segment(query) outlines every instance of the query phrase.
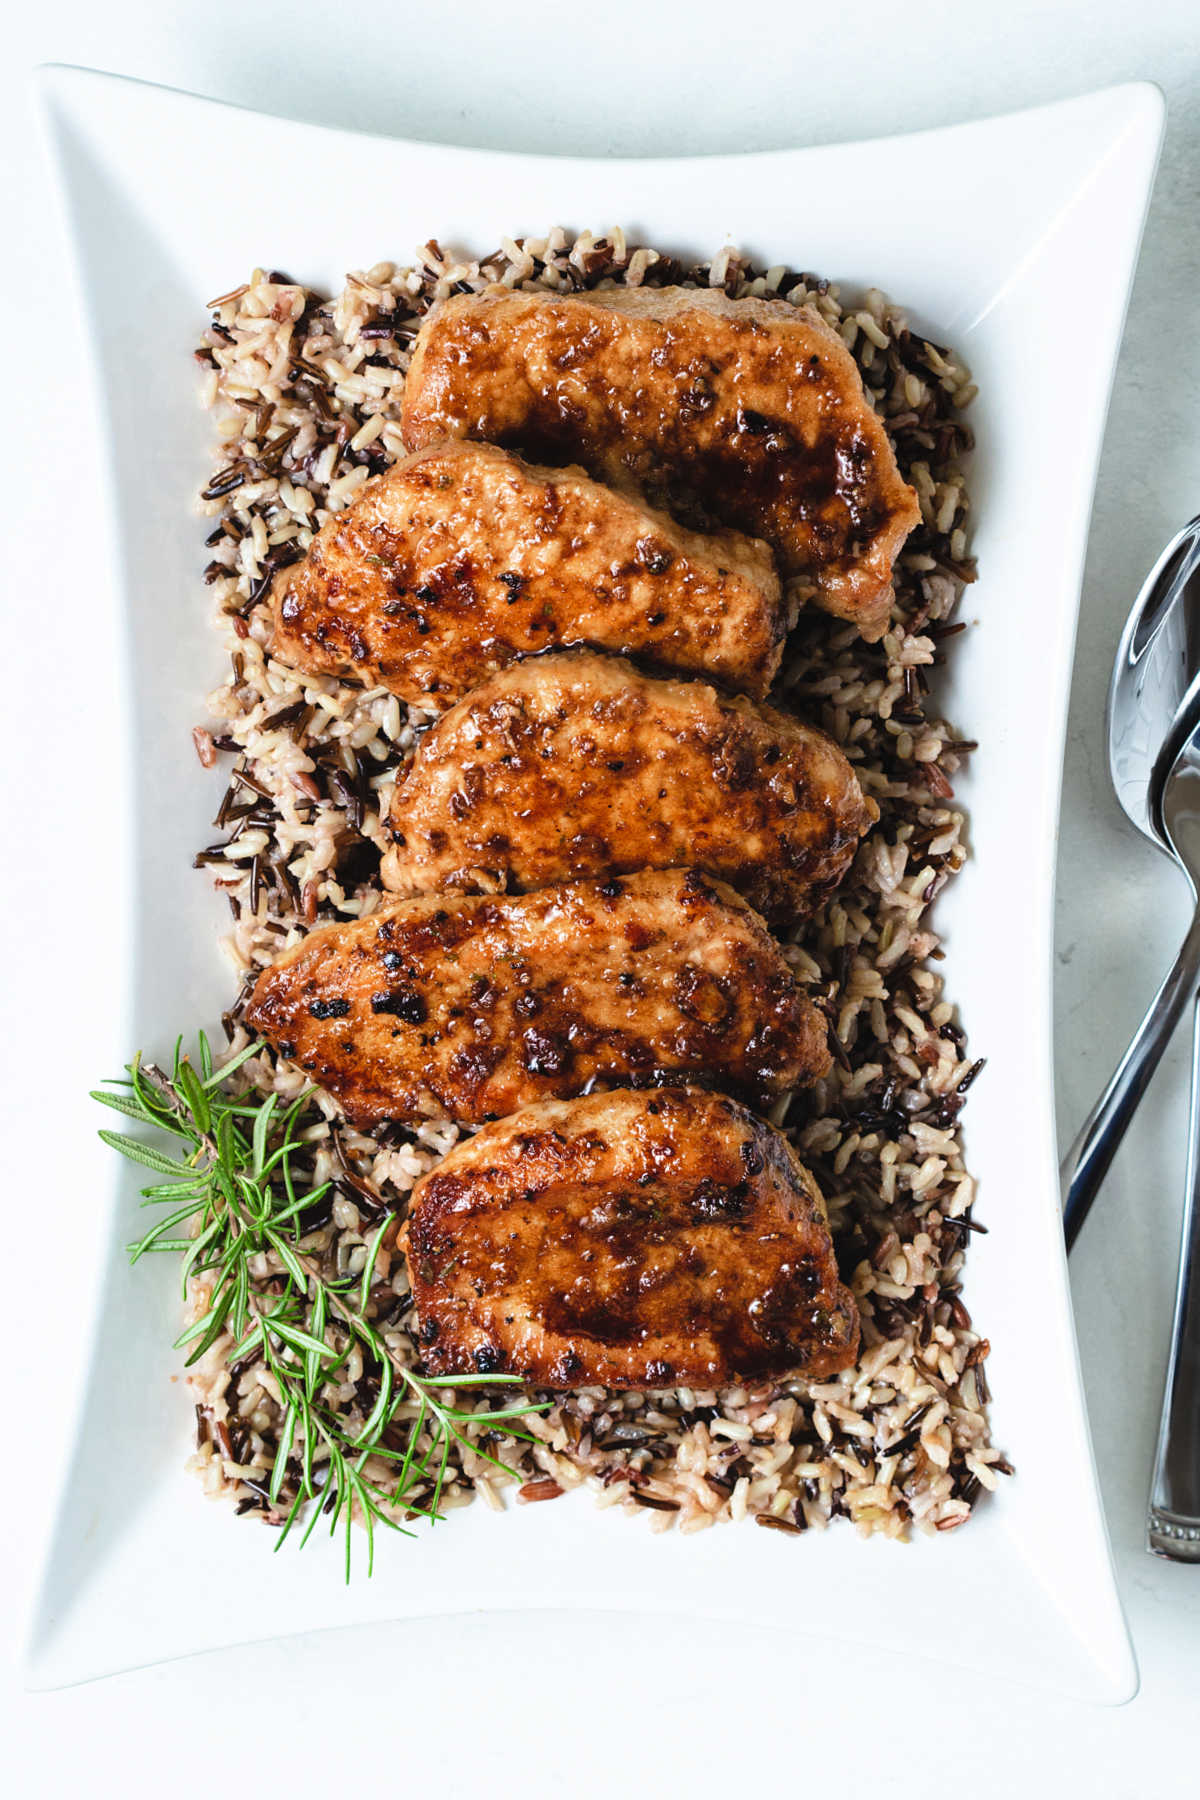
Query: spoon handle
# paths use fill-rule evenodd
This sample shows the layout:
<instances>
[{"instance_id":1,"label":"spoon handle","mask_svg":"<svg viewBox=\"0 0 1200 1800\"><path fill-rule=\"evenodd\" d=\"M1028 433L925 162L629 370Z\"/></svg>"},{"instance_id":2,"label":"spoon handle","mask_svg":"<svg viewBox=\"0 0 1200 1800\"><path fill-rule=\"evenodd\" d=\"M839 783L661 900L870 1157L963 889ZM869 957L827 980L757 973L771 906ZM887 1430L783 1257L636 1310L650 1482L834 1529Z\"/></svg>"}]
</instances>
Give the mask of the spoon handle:
<instances>
[{"instance_id":1,"label":"spoon handle","mask_svg":"<svg viewBox=\"0 0 1200 1800\"><path fill-rule=\"evenodd\" d=\"M1147 1520L1147 1547L1150 1552L1177 1561L1200 1563L1200 1210L1196 1192L1200 1177L1200 1001L1195 1010L1188 1151L1179 1270L1172 1335Z\"/></svg>"},{"instance_id":2,"label":"spoon handle","mask_svg":"<svg viewBox=\"0 0 1200 1800\"><path fill-rule=\"evenodd\" d=\"M1198 909L1173 966L1156 995L1108 1085L1060 1165L1065 1233L1068 1250L1073 1246L1120 1143L1182 1013L1200 983L1200 913Z\"/></svg>"}]
</instances>

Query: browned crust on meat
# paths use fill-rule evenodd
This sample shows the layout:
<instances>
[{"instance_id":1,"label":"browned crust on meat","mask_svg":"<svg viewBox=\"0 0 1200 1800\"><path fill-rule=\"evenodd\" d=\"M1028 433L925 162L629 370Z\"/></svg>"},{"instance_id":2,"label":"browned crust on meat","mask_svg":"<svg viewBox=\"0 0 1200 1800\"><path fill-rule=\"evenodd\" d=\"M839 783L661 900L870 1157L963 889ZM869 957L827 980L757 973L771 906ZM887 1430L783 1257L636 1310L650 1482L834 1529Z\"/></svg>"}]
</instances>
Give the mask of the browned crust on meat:
<instances>
[{"instance_id":1,"label":"browned crust on meat","mask_svg":"<svg viewBox=\"0 0 1200 1800\"><path fill-rule=\"evenodd\" d=\"M635 481L678 511L697 504L709 516L770 542L785 574L806 576L816 587L816 604L855 623L868 640L882 636L890 613L892 564L920 517L917 495L901 476L885 429L866 397L855 361L838 335L811 308L682 288L615 290L560 298L494 289L450 298L432 309L421 329L406 382L403 410L404 442L415 449L447 435L486 439L519 449L545 463L578 462L603 479Z\"/></svg>"},{"instance_id":2,"label":"browned crust on meat","mask_svg":"<svg viewBox=\"0 0 1200 1800\"><path fill-rule=\"evenodd\" d=\"M732 890L694 871L663 871L550 888L525 896L424 896L387 905L367 918L318 927L261 973L244 1017L332 1094L351 1121L362 1126L439 1109L463 1123L482 1123L544 1098L574 1096L601 1086L645 1086L703 1077L756 1102L828 1073L827 1023L799 986L762 921Z\"/></svg>"},{"instance_id":3,"label":"browned crust on meat","mask_svg":"<svg viewBox=\"0 0 1200 1800\"><path fill-rule=\"evenodd\" d=\"M778 667L785 631L780 582L767 544L727 531L702 537L628 495L612 492L576 469L540 469L495 446L457 441L439 443L402 460L360 489L348 507L325 523L302 562L285 571L274 586L274 656L296 667L386 687L407 701L441 709L520 656L576 644L634 653L667 668L706 674L734 689L764 696Z\"/></svg>"},{"instance_id":4,"label":"browned crust on meat","mask_svg":"<svg viewBox=\"0 0 1200 1800\"><path fill-rule=\"evenodd\" d=\"M854 1362L859 1322L852 1294L839 1280L820 1191L783 1136L725 1096L670 1087L651 1094L625 1091L530 1107L460 1143L414 1187L406 1247L423 1361L431 1374L510 1373L550 1388L711 1386L797 1374L822 1379Z\"/></svg>"},{"instance_id":5,"label":"browned crust on meat","mask_svg":"<svg viewBox=\"0 0 1200 1800\"><path fill-rule=\"evenodd\" d=\"M816 907L839 883L878 810L862 794L850 764L830 738L792 717L700 683L653 679L615 658L571 652L523 661L491 679L430 727L394 792L387 826L393 844L383 863L383 880L395 892L528 890L556 882L648 868L698 867L727 882L769 919L790 918Z\"/></svg>"}]
</instances>

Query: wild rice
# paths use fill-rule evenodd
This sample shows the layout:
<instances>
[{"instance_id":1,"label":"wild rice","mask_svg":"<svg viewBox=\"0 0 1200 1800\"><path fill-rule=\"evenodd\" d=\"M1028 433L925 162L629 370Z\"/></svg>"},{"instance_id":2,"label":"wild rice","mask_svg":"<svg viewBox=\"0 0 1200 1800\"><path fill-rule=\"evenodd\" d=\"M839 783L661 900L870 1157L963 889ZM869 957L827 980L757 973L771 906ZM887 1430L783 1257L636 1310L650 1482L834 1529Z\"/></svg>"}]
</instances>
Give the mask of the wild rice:
<instances>
[{"instance_id":1,"label":"wild rice","mask_svg":"<svg viewBox=\"0 0 1200 1800\"><path fill-rule=\"evenodd\" d=\"M194 738L201 763L231 758L216 825L228 835L196 858L228 899L234 920L227 947L242 988L224 1019L233 1048L247 1042L240 1011L256 971L319 919L368 915L380 903L377 875L388 789L429 716L386 693L296 672L272 658L268 592L277 571L302 556L323 521L401 453L399 402L416 326L432 301L494 282L566 293L607 284L690 283L813 305L849 344L921 502L922 520L900 560L892 628L877 646L815 610L801 609L780 684L788 700L840 741L882 814L841 891L786 949L797 976L829 1018L837 1062L828 1080L783 1100L774 1112L825 1189L840 1261L863 1313L860 1362L833 1382L621 1395L594 1388L560 1398L529 1424L533 1443L482 1441L510 1464L522 1502L545 1500L580 1485L661 1527L692 1531L745 1515L788 1535L847 1516L863 1531L954 1530L1009 1466L989 1441L983 1364L989 1350L959 1299L966 1243L979 1225L958 1126L965 1093L979 1073L943 988L928 907L965 859L952 779L970 744L926 710L930 671L961 628L949 620L973 567L966 555L969 501L961 462L972 441L961 411L976 391L958 357L910 331L902 314L876 289L848 311L831 283L778 266L759 272L732 248L696 265L624 239L554 231L546 238L508 241L481 262L456 257L431 240L410 269L380 262L327 301L277 272L259 272L216 302L196 356L220 441L200 508L212 521L205 572L232 664ZM364 1135L317 1097L307 1114L312 1178L335 1185L306 1221L305 1250L342 1275L360 1272L379 1229L385 1230L368 1308L396 1354L415 1360L406 1274L392 1240L413 1182L455 1142L459 1131L439 1118L415 1119ZM195 1464L210 1490L275 1521L264 1480L275 1459L281 1412L262 1364L229 1367L232 1342L223 1338L190 1376L198 1418ZM442 1505L463 1504L479 1489L497 1507L505 1477L469 1450L453 1459ZM256 1091L296 1095L305 1079L265 1050L245 1067ZM372 1386L351 1363L326 1395L355 1419L371 1409ZM790 596L799 610L810 593L795 581Z\"/></svg>"}]
</instances>

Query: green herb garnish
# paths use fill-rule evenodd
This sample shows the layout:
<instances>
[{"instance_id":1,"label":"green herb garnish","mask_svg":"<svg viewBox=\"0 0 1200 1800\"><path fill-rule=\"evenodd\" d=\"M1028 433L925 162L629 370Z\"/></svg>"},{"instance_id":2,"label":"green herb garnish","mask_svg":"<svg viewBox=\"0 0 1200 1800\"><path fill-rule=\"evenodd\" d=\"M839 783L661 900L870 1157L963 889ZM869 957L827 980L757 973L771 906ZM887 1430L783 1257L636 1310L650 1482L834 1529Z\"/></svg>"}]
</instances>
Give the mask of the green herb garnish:
<instances>
[{"instance_id":1,"label":"green herb garnish","mask_svg":"<svg viewBox=\"0 0 1200 1800\"><path fill-rule=\"evenodd\" d=\"M270 1505L286 1510L276 1549L307 1510L310 1514L301 1541L306 1544L323 1512L344 1531L346 1578L350 1576L355 1515L367 1529L368 1573L372 1572L376 1524L410 1535L396 1515L436 1520L452 1447L458 1445L513 1477L515 1472L466 1435L470 1428L501 1425L509 1437L528 1438L511 1422L539 1408L523 1403L472 1410L452 1404L452 1391L512 1384L516 1376L420 1376L391 1350L366 1312L374 1269L395 1215L388 1214L375 1229L361 1273L332 1277L304 1248L304 1221L331 1186L306 1187L293 1162L297 1152L311 1148L300 1133L309 1092L283 1108L277 1095L230 1094L225 1083L260 1046L252 1043L217 1069L206 1036L199 1034L197 1069L177 1044L171 1073L136 1057L124 1077L91 1097L179 1144L175 1155L145 1139L106 1129L98 1135L121 1154L163 1178L142 1190L143 1205L169 1209L129 1250L133 1263L149 1252L181 1253L184 1297L193 1278L211 1277L207 1307L176 1341L193 1365L227 1332L236 1339L227 1362L260 1359L277 1387L282 1411L277 1454L266 1487ZM358 1351L370 1408L360 1423L325 1392Z\"/></svg>"}]
</instances>

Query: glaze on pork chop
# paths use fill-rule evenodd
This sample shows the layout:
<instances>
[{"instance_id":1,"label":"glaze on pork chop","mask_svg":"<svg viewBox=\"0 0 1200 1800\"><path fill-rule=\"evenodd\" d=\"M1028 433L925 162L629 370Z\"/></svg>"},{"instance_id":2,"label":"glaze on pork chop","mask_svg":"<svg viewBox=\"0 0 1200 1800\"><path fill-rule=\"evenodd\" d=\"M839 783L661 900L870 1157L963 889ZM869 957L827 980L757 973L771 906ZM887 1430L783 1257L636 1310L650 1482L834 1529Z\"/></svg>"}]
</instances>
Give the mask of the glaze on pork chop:
<instances>
[{"instance_id":1,"label":"glaze on pork chop","mask_svg":"<svg viewBox=\"0 0 1200 1800\"><path fill-rule=\"evenodd\" d=\"M771 543L785 575L807 577L820 607L852 622L871 641L884 634L891 606L893 562L921 516L916 493L901 477L885 428L865 395L857 365L839 335L810 308L776 300L728 299L722 291L668 287L606 290L559 298L498 288L449 298L431 310L419 333L404 391L402 429L412 450L448 436L491 440L548 463L578 462L603 480L632 482L676 511L702 513Z\"/></svg>"},{"instance_id":2,"label":"glaze on pork chop","mask_svg":"<svg viewBox=\"0 0 1200 1800\"><path fill-rule=\"evenodd\" d=\"M302 562L287 569L276 582L274 656L296 667L386 687L404 699L440 710L519 656L574 645L633 652L669 669L704 673L735 690L765 696L778 665L786 632L780 583L768 545L730 531L700 536L628 495L615 493L575 469L540 469L497 447L456 440L410 455L362 487L320 530Z\"/></svg>"},{"instance_id":3,"label":"glaze on pork chop","mask_svg":"<svg viewBox=\"0 0 1200 1800\"><path fill-rule=\"evenodd\" d=\"M799 986L762 921L732 890L693 871L661 871L546 888L525 896L431 895L395 902L362 919L319 926L262 972L245 1020L333 1095L352 1122L364 1126L439 1110L464 1123L480 1123L544 1098L574 1096L595 1086L647 1085L698 1077L764 1105L774 1094L824 1075L830 1066L825 1020Z\"/></svg>"},{"instance_id":4,"label":"glaze on pork chop","mask_svg":"<svg viewBox=\"0 0 1200 1800\"><path fill-rule=\"evenodd\" d=\"M403 895L454 888L472 891L524 891L562 881L659 868L698 867L730 884L771 921L811 911L837 886L878 809L864 797L849 762L829 737L789 715L720 693L704 682L651 679L621 660L585 652L568 652L519 662L488 681L435 722L420 739L412 762L394 788L387 825L392 845L382 864L384 885Z\"/></svg>"},{"instance_id":5,"label":"glaze on pork chop","mask_svg":"<svg viewBox=\"0 0 1200 1800\"><path fill-rule=\"evenodd\" d=\"M432 1374L515 1374L544 1387L660 1388L679 1384L704 1388L795 1373L822 1379L854 1361L859 1322L852 1294L838 1279L821 1193L783 1136L725 1096L681 1087L648 1092L618 1092L532 1106L462 1141L413 1189L406 1248L423 1362Z\"/></svg>"}]
</instances>

